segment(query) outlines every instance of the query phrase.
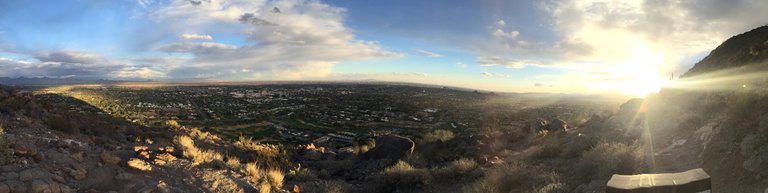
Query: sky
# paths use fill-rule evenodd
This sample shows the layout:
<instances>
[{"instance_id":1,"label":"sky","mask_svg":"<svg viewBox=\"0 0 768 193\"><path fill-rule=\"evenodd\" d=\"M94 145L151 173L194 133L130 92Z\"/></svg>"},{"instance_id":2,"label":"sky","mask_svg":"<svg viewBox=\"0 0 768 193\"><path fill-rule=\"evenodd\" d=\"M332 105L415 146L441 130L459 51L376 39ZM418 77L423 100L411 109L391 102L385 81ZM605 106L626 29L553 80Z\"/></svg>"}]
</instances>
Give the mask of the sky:
<instances>
[{"instance_id":1,"label":"sky","mask_svg":"<svg viewBox=\"0 0 768 193\"><path fill-rule=\"evenodd\" d=\"M669 83L669 77L681 74L727 38L768 23L768 1L752 0L649 0L627 1L599 0L561 0L529 1L505 0L402 0L380 1L352 0L72 0L50 1L2 0L0 4L0 77L38 77L90 79L176 81L371 80L425 83L506 92L595 93L614 93L643 95Z\"/></svg>"}]
</instances>

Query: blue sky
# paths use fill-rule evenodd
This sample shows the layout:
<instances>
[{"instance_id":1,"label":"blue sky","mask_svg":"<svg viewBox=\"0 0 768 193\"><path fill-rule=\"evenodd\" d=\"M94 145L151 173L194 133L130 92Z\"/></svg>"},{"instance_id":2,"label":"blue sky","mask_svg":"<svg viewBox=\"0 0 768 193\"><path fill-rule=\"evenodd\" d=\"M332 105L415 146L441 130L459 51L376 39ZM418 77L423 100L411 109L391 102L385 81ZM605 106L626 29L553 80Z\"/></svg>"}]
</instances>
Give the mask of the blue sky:
<instances>
[{"instance_id":1,"label":"blue sky","mask_svg":"<svg viewBox=\"0 0 768 193\"><path fill-rule=\"evenodd\" d=\"M558 0L536 1L481 0L477 1L442 0L426 1L294 0L124 0L106 1L70 0L41 2L17 0L0 1L0 76L13 77L103 78L122 80L199 81L320 80L380 80L413 82L512 92L619 93L642 95L666 84L669 73L681 74L726 38L766 23L768 2L746 0L724 3L714 0L693 1L680 0L666 1Z\"/></svg>"}]
</instances>

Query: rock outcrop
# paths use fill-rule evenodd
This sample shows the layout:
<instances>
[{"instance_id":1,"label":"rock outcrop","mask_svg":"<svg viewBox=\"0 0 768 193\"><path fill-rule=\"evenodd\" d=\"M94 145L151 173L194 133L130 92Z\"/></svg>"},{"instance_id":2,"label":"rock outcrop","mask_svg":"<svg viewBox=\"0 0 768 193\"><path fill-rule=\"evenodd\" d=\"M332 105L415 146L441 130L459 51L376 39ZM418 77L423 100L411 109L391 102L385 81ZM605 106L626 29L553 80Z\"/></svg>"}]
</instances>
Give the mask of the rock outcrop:
<instances>
[{"instance_id":1,"label":"rock outcrop","mask_svg":"<svg viewBox=\"0 0 768 193\"><path fill-rule=\"evenodd\" d=\"M406 137L391 135L384 135L376 138L376 146L364 154L364 159L385 159L397 160L405 157L411 155L415 148L415 143L410 139Z\"/></svg>"}]
</instances>

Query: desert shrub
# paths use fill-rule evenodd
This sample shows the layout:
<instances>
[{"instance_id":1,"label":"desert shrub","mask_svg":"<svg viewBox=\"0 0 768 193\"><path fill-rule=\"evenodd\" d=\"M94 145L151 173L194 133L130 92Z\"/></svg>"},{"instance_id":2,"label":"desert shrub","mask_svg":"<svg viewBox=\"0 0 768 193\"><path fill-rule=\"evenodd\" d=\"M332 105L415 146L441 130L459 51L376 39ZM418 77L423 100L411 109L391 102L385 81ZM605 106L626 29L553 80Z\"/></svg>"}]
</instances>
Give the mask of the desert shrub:
<instances>
[{"instance_id":1,"label":"desert shrub","mask_svg":"<svg viewBox=\"0 0 768 193\"><path fill-rule=\"evenodd\" d=\"M354 162L351 160L324 160L322 161L317 161L315 165L321 170L325 170L327 174L333 175L348 171L353 167Z\"/></svg>"},{"instance_id":2,"label":"desert shrub","mask_svg":"<svg viewBox=\"0 0 768 193\"><path fill-rule=\"evenodd\" d=\"M335 181L322 181L319 186L321 190L322 193L345 193L350 191L350 185L343 181L337 180L333 180Z\"/></svg>"},{"instance_id":3,"label":"desert shrub","mask_svg":"<svg viewBox=\"0 0 768 193\"><path fill-rule=\"evenodd\" d=\"M398 190L419 190L423 189L426 185L430 183L431 177L427 169L419 168L415 168L403 161L399 161L394 165L384 169L383 173L385 177L384 183L390 185L387 187L392 187Z\"/></svg>"},{"instance_id":4,"label":"desert shrub","mask_svg":"<svg viewBox=\"0 0 768 193\"><path fill-rule=\"evenodd\" d=\"M538 131L530 141L529 144L532 145L538 145L542 144L547 141L550 136L554 133L547 130L541 130L543 131Z\"/></svg>"},{"instance_id":5,"label":"desert shrub","mask_svg":"<svg viewBox=\"0 0 768 193\"><path fill-rule=\"evenodd\" d=\"M214 150L202 150L196 147L192 138L188 136L184 135L180 135L175 138L174 141L179 146L182 151L182 155L187 158L191 159L195 164L218 163L223 162L223 155L219 153Z\"/></svg>"},{"instance_id":6,"label":"desert shrub","mask_svg":"<svg viewBox=\"0 0 768 193\"><path fill-rule=\"evenodd\" d=\"M308 168L299 168L289 171L289 172L288 176L290 180L295 181L303 181L301 182L312 181L317 180L318 178L312 170Z\"/></svg>"},{"instance_id":7,"label":"desert shrub","mask_svg":"<svg viewBox=\"0 0 768 193\"><path fill-rule=\"evenodd\" d=\"M473 159L463 158L462 159L456 160L450 163L443 167L437 168L431 170L432 175L435 180L441 182L460 182L473 180L479 177L482 173L476 170L478 167L478 165Z\"/></svg>"},{"instance_id":8,"label":"desert shrub","mask_svg":"<svg viewBox=\"0 0 768 193\"><path fill-rule=\"evenodd\" d=\"M560 178L561 178L559 174L551 171L543 171L537 168L531 167L525 164L515 162L504 164L488 171L484 177L463 187L464 192L480 193L481 192L495 193L518 192L533 192L553 184L561 184Z\"/></svg>"},{"instance_id":9,"label":"desert shrub","mask_svg":"<svg viewBox=\"0 0 768 193\"><path fill-rule=\"evenodd\" d=\"M543 186L539 187L535 187L534 189L529 192L532 193L562 193L567 192L566 185L562 183L550 183L552 184L547 184Z\"/></svg>"},{"instance_id":10,"label":"desert shrub","mask_svg":"<svg viewBox=\"0 0 768 193\"><path fill-rule=\"evenodd\" d=\"M244 172L250 182L255 182L259 181L262 177L262 171L258 164L254 163L247 163L243 168Z\"/></svg>"},{"instance_id":11,"label":"desert shrub","mask_svg":"<svg viewBox=\"0 0 768 193\"><path fill-rule=\"evenodd\" d=\"M560 155L560 157L568 159L580 157L584 152L592 148L597 145L598 139L594 137L582 135L577 135L579 136L572 137L564 146Z\"/></svg>"},{"instance_id":12,"label":"desert shrub","mask_svg":"<svg viewBox=\"0 0 768 193\"><path fill-rule=\"evenodd\" d=\"M0 124L0 165L6 165L9 160L11 152L6 141L5 131L3 126L4 125Z\"/></svg>"},{"instance_id":13,"label":"desert shrub","mask_svg":"<svg viewBox=\"0 0 768 193\"><path fill-rule=\"evenodd\" d=\"M436 129L436 130L427 133L423 135L423 138L424 142L434 142L440 140L444 142L448 141L454 138L455 136L453 132L449 130Z\"/></svg>"},{"instance_id":14,"label":"desert shrub","mask_svg":"<svg viewBox=\"0 0 768 193\"><path fill-rule=\"evenodd\" d=\"M270 193L272 188L271 187L270 183L266 181L262 181L259 185L259 192L262 193Z\"/></svg>"},{"instance_id":15,"label":"desert shrub","mask_svg":"<svg viewBox=\"0 0 768 193\"><path fill-rule=\"evenodd\" d=\"M200 140L206 140L210 137L209 136L213 137L209 132L205 132L200 130L197 128L193 128L191 129L190 130L189 135L194 138Z\"/></svg>"},{"instance_id":16,"label":"desert shrub","mask_svg":"<svg viewBox=\"0 0 768 193\"><path fill-rule=\"evenodd\" d=\"M558 139L548 139L544 141L541 145L532 152L531 157L535 159L549 159L554 158L560 155L563 149L563 141Z\"/></svg>"},{"instance_id":17,"label":"desert shrub","mask_svg":"<svg viewBox=\"0 0 768 193\"><path fill-rule=\"evenodd\" d=\"M79 134L79 129L75 128L69 120L61 116L57 115L54 115L47 118L46 123L48 125L53 129L56 130L71 134Z\"/></svg>"},{"instance_id":18,"label":"desert shrub","mask_svg":"<svg viewBox=\"0 0 768 193\"><path fill-rule=\"evenodd\" d=\"M640 151L640 147L636 144L629 145L622 143L600 143L592 149L584 153L575 167L576 178L580 180L584 180L588 182L591 179L607 179L613 174L633 174L641 171L645 165L643 157Z\"/></svg>"},{"instance_id":19,"label":"desert shrub","mask_svg":"<svg viewBox=\"0 0 768 193\"><path fill-rule=\"evenodd\" d=\"M227 156L226 164L228 168L229 168L236 171L240 170L242 168L242 164L239 158L235 156Z\"/></svg>"},{"instance_id":20,"label":"desert shrub","mask_svg":"<svg viewBox=\"0 0 768 193\"><path fill-rule=\"evenodd\" d=\"M181 126L177 121L173 120L167 120L166 122L165 120L165 125L172 128L180 128Z\"/></svg>"},{"instance_id":21,"label":"desert shrub","mask_svg":"<svg viewBox=\"0 0 768 193\"><path fill-rule=\"evenodd\" d=\"M258 143L254 141L249 137L245 137L241 136L238 140L234 142L234 146L240 150L246 152L250 153L247 155L253 156L252 158L260 163L267 168L280 168L290 163L290 158L289 153L284 147L280 145L264 144Z\"/></svg>"},{"instance_id":22,"label":"desert shrub","mask_svg":"<svg viewBox=\"0 0 768 193\"><path fill-rule=\"evenodd\" d=\"M267 171L267 177L269 181L273 188L278 189L279 189L282 187L284 178L285 177L282 171L274 169Z\"/></svg>"}]
</instances>

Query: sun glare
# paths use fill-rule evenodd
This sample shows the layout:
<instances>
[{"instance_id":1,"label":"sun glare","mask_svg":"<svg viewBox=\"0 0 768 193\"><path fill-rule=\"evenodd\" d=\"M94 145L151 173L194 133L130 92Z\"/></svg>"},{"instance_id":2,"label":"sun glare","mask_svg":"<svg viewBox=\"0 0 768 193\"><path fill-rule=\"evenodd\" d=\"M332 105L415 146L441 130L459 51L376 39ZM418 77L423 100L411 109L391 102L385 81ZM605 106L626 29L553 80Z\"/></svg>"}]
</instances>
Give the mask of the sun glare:
<instances>
[{"instance_id":1,"label":"sun glare","mask_svg":"<svg viewBox=\"0 0 768 193\"><path fill-rule=\"evenodd\" d=\"M596 79L598 80L592 83L592 88L597 90L622 93L638 96L645 96L650 93L657 92L665 85L669 84L669 78L662 75L661 68L664 63L662 53L654 52L644 45L639 45L634 48L631 57L617 64L602 70L604 74Z\"/></svg>"}]
</instances>

